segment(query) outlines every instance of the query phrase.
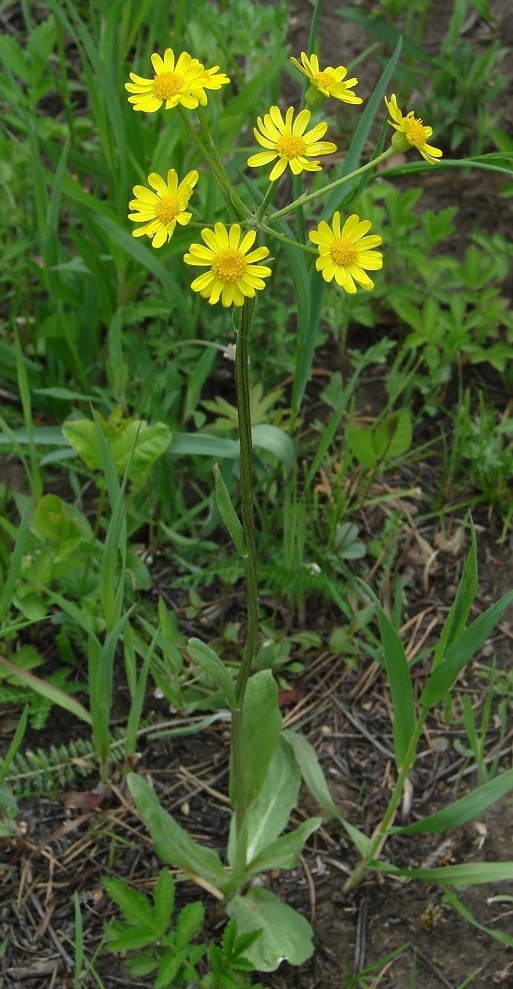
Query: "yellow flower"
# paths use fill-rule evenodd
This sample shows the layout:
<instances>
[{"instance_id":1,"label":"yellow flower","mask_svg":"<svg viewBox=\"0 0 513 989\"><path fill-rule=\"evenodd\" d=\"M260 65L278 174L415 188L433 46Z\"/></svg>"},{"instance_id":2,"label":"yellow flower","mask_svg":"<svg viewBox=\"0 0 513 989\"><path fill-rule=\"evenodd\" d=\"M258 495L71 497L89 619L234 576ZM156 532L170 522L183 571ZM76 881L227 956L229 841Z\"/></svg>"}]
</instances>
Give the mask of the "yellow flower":
<instances>
[{"instance_id":1,"label":"yellow flower","mask_svg":"<svg viewBox=\"0 0 513 989\"><path fill-rule=\"evenodd\" d=\"M305 133L312 113L307 109L302 109L293 122L294 109L289 106L284 119L278 106L272 106L264 118L257 117L258 129L254 127L254 135L259 144L268 150L252 155L248 160L247 165L255 167L268 164L278 158L269 176L272 182L281 176L288 164L295 175L304 170L317 171L322 168L317 161L308 161L309 157L332 153L337 150L335 144L319 140L326 134L327 124L323 122L316 125L310 131Z\"/></svg>"},{"instance_id":2,"label":"yellow flower","mask_svg":"<svg viewBox=\"0 0 513 989\"><path fill-rule=\"evenodd\" d=\"M232 305L243 306L245 296L251 298L265 286L264 278L271 276L271 269L257 263L269 255L267 247L261 247L248 253L253 245L256 237L256 232L252 229L241 238L241 226L235 222L228 230L223 223L217 222L214 227L214 232L207 227L200 232L205 244L192 244L189 253L184 256L184 260L187 264L210 269L201 274L192 283L191 288L213 304L219 301L226 307Z\"/></svg>"},{"instance_id":3,"label":"yellow flower","mask_svg":"<svg viewBox=\"0 0 513 989\"><path fill-rule=\"evenodd\" d=\"M334 67L329 66L322 70L320 69L318 57L314 54L308 57L305 52L301 52L301 63L294 57L289 58L293 63L309 80L310 86L306 94L306 101L313 106L320 106L328 96L352 104L361 104L364 100L350 91L358 82L357 78L346 79L347 69L343 66Z\"/></svg>"},{"instance_id":4,"label":"yellow flower","mask_svg":"<svg viewBox=\"0 0 513 989\"><path fill-rule=\"evenodd\" d=\"M325 221L321 221L317 229L309 233L310 240L318 246L319 256L316 262L316 268L321 272L324 279L329 283L335 277L336 283L353 295L357 291L356 282L366 290L371 290L375 285L363 269L378 270L383 266L382 254L372 249L382 244L382 238L377 235L366 236L371 226L370 220L360 220L359 215L353 214L346 220L342 229L340 223L340 212L334 214L331 228Z\"/></svg>"},{"instance_id":5,"label":"yellow flower","mask_svg":"<svg viewBox=\"0 0 513 989\"><path fill-rule=\"evenodd\" d=\"M442 151L426 143L433 133L432 128L424 125L421 119L414 116L413 111L409 111L404 117L397 103L396 97L393 93L389 99L385 98L386 105L391 118L387 121L396 131L392 139L392 145L398 150L404 152L413 147L417 149L423 158L431 164L436 164L438 159L442 157Z\"/></svg>"},{"instance_id":6,"label":"yellow flower","mask_svg":"<svg viewBox=\"0 0 513 989\"><path fill-rule=\"evenodd\" d=\"M156 173L151 173L147 178L155 193L141 185L136 185L133 190L135 198L129 202L129 209L138 211L129 213L129 219L144 225L132 231L134 237L146 235L152 238L152 247L158 248L171 239L177 223L183 225L188 223L192 215L186 208L198 179L198 172L192 169L179 185L175 169L168 169L167 181Z\"/></svg>"},{"instance_id":7,"label":"yellow flower","mask_svg":"<svg viewBox=\"0 0 513 989\"><path fill-rule=\"evenodd\" d=\"M221 86L230 83L229 77L219 71L219 66L214 66L209 69L203 69L194 84L194 94L198 99L202 106L207 106L207 99L204 89L219 90Z\"/></svg>"},{"instance_id":8,"label":"yellow flower","mask_svg":"<svg viewBox=\"0 0 513 989\"><path fill-rule=\"evenodd\" d=\"M154 79L146 79L130 72L131 83L124 84L127 91L133 94L128 98L135 110L152 113L158 110L164 102L166 109L174 108L179 104L188 109L195 109L199 104L206 105L207 101L204 89L217 89L230 80L223 74L217 74L218 66L205 70L201 63L186 52L182 52L176 61L172 49L167 48L163 59L157 52L150 55L155 74Z\"/></svg>"}]
</instances>

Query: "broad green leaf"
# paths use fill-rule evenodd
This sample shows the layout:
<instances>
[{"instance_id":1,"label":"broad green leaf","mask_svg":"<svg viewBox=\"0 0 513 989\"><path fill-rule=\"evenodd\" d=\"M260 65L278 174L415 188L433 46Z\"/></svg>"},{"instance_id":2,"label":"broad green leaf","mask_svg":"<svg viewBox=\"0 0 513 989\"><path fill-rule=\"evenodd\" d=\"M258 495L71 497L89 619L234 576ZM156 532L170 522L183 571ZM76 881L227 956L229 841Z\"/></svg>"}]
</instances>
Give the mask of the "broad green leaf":
<instances>
[{"instance_id":1,"label":"broad green leaf","mask_svg":"<svg viewBox=\"0 0 513 989\"><path fill-rule=\"evenodd\" d=\"M262 423L253 427L252 432L252 438L254 447L264 449L274 454L286 468L293 469L296 463L296 455L294 445L290 437L281 429L271 424Z\"/></svg>"},{"instance_id":2,"label":"broad green leaf","mask_svg":"<svg viewBox=\"0 0 513 989\"><path fill-rule=\"evenodd\" d=\"M243 782L247 807L255 800L261 789L267 774L269 765L279 743L281 724L281 715L278 703L278 686L270 670L263 670L251 676L247 684L242 711L242 754Z\"/></svg>"},{"instance_id":3,"label":"broad green leaf","mask_svg":"<svg viewBox=\"0 0 513 989\"><path fill-rule=\"evenodd\" d=\"M142 483L156 461L169 447L172 437L171 431L165 424L160 422L150 425L143 420L122 420L111 416L105 421L97 414L98 420L109 445L110 452L118 475L123 476L133 449L133 457L130 478L136 484ZM63 434L89 468L96 470L101 470L103 465L96 433L96 426L92 420L69 420L62 426Z\"/></svg>"},{"instance_id":4,"label":"broad green leaf","mask_svg":"<svg viewBox=\"0 0 513 989\"><path fill-rule=\"evenodd\" d=\"M191 657L223 692L225 696L226 702L232 711L237 707L237 703L234 684L225 666L217 654L208 646L200 640L196 638L191 638L188 642L188 650Z\"/></svg>"},{"instance_id":5,"label":"broad green leaf","mask_svg":"<svg viewBox=\"0 0 513 989\"><path fill-rule=\"evenodd\" d=\"M312 817L300 825L293 831L279 838L264 848L256 857L251 860L247 873L248 877L255 876L260 873L276 869L282 870L295 868L299 861L299 857L306 842L312 833L320 827L323 822L322 817Z\"/></svg>"},{"instance_id":6,"label":"broad green leaf","mask_svg":"<svg viewBox=\"0 0 513 989\"><path fill-rule=\"evenodd\" d=\"M466 664L484 643L500 620L504 612L513 601L513 591L510 591L475 620L450 646L443 660L430 677L420 697L420 704L424 707L431 707L439 703L445 697Z\"/></svg>"},{"instance_id":7,"label":"broad green leaf","mask_svg":"<svg viewBox=\"0 0 513 989\"><path fill-rule=\"evenodd\" d=\"M387 460L398 457L407 452L411 445L412 439L412 422L411 415L408 409L400 409L384 419L374 431L373 441L375 450L379 460Z\"/></svg>"},{"instance_id":8,"label":"broad green leaf","mask_svg":"<svg viewBox=\"0 0 513 989\"><path fill-rule=\"evenodd\" d=\"M227 915L236 920L238 932L242 934L247 932L261 930L260 936L245 952L257 971L273 971L285 960L294 965L302 965L313 953L313 932L307 920L267 889L252 886L244 894L234 897L227 906Z\"/></svg>"},{"instance_id":9,"label":"broad green leaf","mask_svg":"<svg viewBox=\"0 0 513 989\"><path fill-rule=\"evenodd\" d=\"M242 526L234 507L227 487L222 476L221 472L217 463L215 463L213 469L215 481L216 499L219 512L224 523L233 541L237 553L243 558L247 557L247 553Z\"/></svg>"},{"instance_id":10,"label":"broad green leaf","mask_svg":"<svg viewBox=\"0 0 513 989\"><path fill-rule=\"evenodd\" d=\"M253 859L270 844L274 842L286 827L292 810L297 804L301 779L300 772L290 743L282 736L273 754L262 786L254 803L249 807L246 818L247 846L246 864L249 866ZM229 861L235 860L231 850ZM232 827L230 838L235 833Z\"/></svg>"},{"instance_id":11,"label":"broad green leaf","mask_svg":"<svg viewBox=\"0 0 513 989\"><path fill-rule=\"evenodd\" d=\"M172 816L165 811L151 787L145 780L133 773L127 775L128 785L140 813L149 828L155 846L155 850L162 862L177 866L193 878L197 876L220 890L228 884L228 877L218 855L212 850L193 841L189 836L177 823Z\"/></svg>"},{"instance_id":12,"label":"broad green leaf","mask_svg":"<svg viewBox=\"0 0 513 989\"><path fill-rule=\"evenodd\" d=\"M238 441L201 433L174 433L169 449L172 456L205 456L220 459L226 458L234 460L238 459L240 450Z\"/></svg>"},{"instance_id":13,"label":"broad green leaf","mask_svg":"<svg viewBox=\"0 0 513 989\"><path fill-rule=\"evenodd\" d=\"M389 833L400 833L404 834L417 833L440 833L447 829L457 827L469 820L479 818L490 805L513 789L513 768L480 787L441 810L408 826L390 828Z\"/></svg>"},{"instance_id":14,"label":"broad green leaf","mask_svg":"<svg viewBox=\"0 0 513 989\"><path fill-rule=\"evenodd\" d=\"M374 468L378 459L374 444L372 429L363 427L358 429L348 432L346 439L348 448L361 465L368 469Z\"/></svg>"}]
</instances>

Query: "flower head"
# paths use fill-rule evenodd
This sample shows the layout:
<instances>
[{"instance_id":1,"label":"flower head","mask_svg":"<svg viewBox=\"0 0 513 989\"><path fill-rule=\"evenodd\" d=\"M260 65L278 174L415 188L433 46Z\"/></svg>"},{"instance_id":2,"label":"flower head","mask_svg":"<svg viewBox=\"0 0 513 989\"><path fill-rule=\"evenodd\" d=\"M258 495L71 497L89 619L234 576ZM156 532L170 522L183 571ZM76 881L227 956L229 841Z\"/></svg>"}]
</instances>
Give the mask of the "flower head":
<instances>
[{"instance_id":1,"label":"flower head","mask_svg":"<svg viewBox=\"0 0 513 989\"><path fill-rule=\"evenodd\" d=\"M359 104L363 102L362 98L354 94L350 89L359 83L356 77L346 79L347 69L343 66L334 67L329 66L321 71L317 55L313 54L308 57L305 52L301 52L301 63L294 57L289 58L293 63L309 80L310 86L306 94L306 101L313 106L320 106L329 96L347 103Z\"/></svg>"},{"instance_id":2,"label":"flower head","mask_svg":"<svg viewBox=\"0 0 513 989\"><path fill-rule=\"evenodd\" d=\"M182 52L176 61L172 48L165 51L163 59L157 52L150 55L155 74L154 79L146 79L130 72L131 83L124 84L127 91L133 94L128 98L135 110L151 113L156 111L165 103L165 109L174 108L179 104L188 109L195 109L199 104L206 105L207 101L204 89L218 89L222 85L229 82L229 78L222 73L217 74L218 66L205 70L201 63L186 52Z\"/></svg>"},{"instance_id":3,"label":"flower head","mask_svg":"<svg viewBox=\"0 0 513 989\"><path fill-rule=\"evenodd\" d=\"M392 94L389 100L385 97L386 105L391 118L388 122L396 131L392 140L393 146L400 151L406 151L413 147L417 149L423 158L431 164L436 164L438 159L442 157L442 151L426 143L433 133L432 128L424 125L421 119L414 116L414 111L410 111L404 116L397 104L396 95Z\"/></svg>"},{"instance_id":4,"label":"flower head","mask_svg":"<svg viewBox=\"0 0 513 989\"><path fill-rule=\"evenodd\" d=\"M237 222L227 229L223 223L217 222L213 231L207 227L200 232L205 244L192 244L189 253L184 256L184 261L192 266L209 268L192 282L191 288L213 304L219 301L226 307L233 305L242 306L246 297L251 298L266 285L263 279L271 275L271 268L256 263L268 256L269 252L266 247L261 247L248 253L253 245L257 234L254 230L247 231L241 239L241 227Z\"/></svg>"},{"instance_id":5,"label":"flower head","mask_svg":"<svg viewBox=\"0 0 513 989\"><path fill-rule=\"evenodd\" d=\"M248 165L257 167L277 160L270 174L270 180L274 181L282 175L288 164L295 175L304 170L317 171L322 168L318 161L309 161L308 158L337 151L335 144L320 140L326 132L327 124L323 122L314 126L310 131L306 132L311 116L309 109L300 110L294 122L294 108L288 108L284 119L278 106L272 106L264 118L257 117L258 129L254 127L254 135L259 144L268 149L251 156L248 160Z\"/></svg>"},{"instance_id":6,"label":"flower head","mask_svg":"<svg viewBox=\"0 0 513 989\"><path fill-rule=\"evenodd\" d=\"M135 198L129 202L129 210L138 211L129 213L129 219L144 224L132 231L134 237L146 235L152 238L152 247L158 248L171 239L177 223L183 225L188 224L192 214L185 210L198 179L198 172L194 170L188 173L179 185L176 170L169 168L166 181L156 173L151 173L148 177L148 182L155 192L140 185L136 185L133 191Z\"/></svg>"},{"instance_id":7,"label":"flower head","mask_svg":"<svg viewBox=\"0 0 513 989\"><path fill-rule=\"evenodd\" d=\"M357 293L356 281L364 290L371 290L375 285L363 269L377 270L382 267L382 254L372 249L382 244L382 238L378 235L366 236L371 226L370 220L361 220L357 214L351 214L341 229L340 214L337 210L333 216L331 228L325 221L321 221L317 229L309 233L310 240L318 246L319 256L316 262L316 267L322 274L325 281L330 282L335 278L336 282L350 294Z\"/></svg>"}]
</instances>

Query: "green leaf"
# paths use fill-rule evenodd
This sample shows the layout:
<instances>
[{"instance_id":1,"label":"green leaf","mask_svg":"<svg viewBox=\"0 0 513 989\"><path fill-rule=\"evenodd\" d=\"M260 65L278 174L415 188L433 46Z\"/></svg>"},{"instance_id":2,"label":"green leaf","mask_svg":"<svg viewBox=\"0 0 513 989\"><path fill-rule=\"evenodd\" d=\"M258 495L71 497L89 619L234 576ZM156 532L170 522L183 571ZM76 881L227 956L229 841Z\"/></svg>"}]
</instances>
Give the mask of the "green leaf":
<instances>
[{"instance_id":1,"label":"green leaf","mask_svg":"<svg viewBox=\"0 0 513 989\"><path fill-rule=\"evenodd\" d=\"M162 933L166 932L170 924L171 919L174 906L175 894L175 883L172 875L168 870L162 869L159 875L155 889L154 898L154 911L156 926Z\"/></svg>"},{"instance_id":2,"label":"green leaf","mask_svg":"<svg viewBox=\"0 0 513 989\"><path fill-rule=\"evenodd\" d=\"M455 598L445 622L433 658L432 667L434 671L441 662L449 646L462 632L464 628L477 591L478 581L477 548L475 529L471 519L471 546L458 587Z\"/></svg>"},{"instance_id":3,"label":"green leaf","mask_svg":"<svg viewBox=\"0 0 513 989\"><path fill-rule=\"evenodd\" d=\"M282 733L291 744L305 784L319 805L328 815L336 818L344 827L361 856L366 856L370 843L370 839L342 817L332 800L323 771L314 748L303 735L288 729Z\"/></svg>"},{"instance_id":4,"label":"green leaf","mask_svg":"<svg viewBox=\"0 0 513 989\"><path fill-rule=\"evenodd\" d=\"M267 774L270 762L279 743L281 724L281 715L278 703L278 686L270 670L263 670L251 676L247 684L242 711L242 752L241 756L246 805L248 806L255 800L261 789Z\"/></svg>"},{"instance_id":5,"label":"green leaf","mask_svg":"<svg viewBox=\"0 0 513 989\"><path fill-rule=\"evenodd\" d=\"M147 896L141 892L132 888L125 882L114 877L103 877L102 882L112 900L116 903L127 923L133 926L145 927L151 929L155 928L153 909Z\"/></svg>"},{"instance_id":6,"label":"green leaf","mask_svg":"<svg viewBox=\"0 0 513 989\"><path fill-rule=\"evenodd\" d=\"M63 708L92 727L93 721L91 715L83 705L73 697L54 685L16 666L2 656L0 656L0 663L9 670L10 673L16 675L27 686L51 702Z\"/></svg>"},{"instance_id":7,"label":"green leaf","mask_svg":"<svg viewBox=\"0 0 513 989\"><path fill-rule=\"evenodd\" d=\"M415 719L413 689L411 681L409 665L405 652L398 634L381 605L377 601L378 607L378 617L383 648L385 665L390 684L393 706L393 726L394 748L396 758L397 768L401 768L414 732Z\"/></svg>"},{"instance_id":8,"label":"green leaf","mask_svg":"<svg viewBox=\"0 0 513 989\"><path fill-rule=\"evenodd\" d=\"M469 923L501 943L511 948L513 947L513 938L505 933L501 931L480 924L473 915L452 891L446 890L444 893L444 902L449 902L456 911Z\"/></svg>"},{"instance_id":9,"label":"green leaf","mask_svg":"<svg viewBox=\"0 0 513 989\"><path fill-rule=\"evenodd\" d=\"M292 809L297 805L301 776L292 748L288 741L282 736L273 754L264 780L255 802L249 807L245 823L247 831L247 856L246 863L248 867L256 856L276 840L287 825ZM233 865L233 857L230 849L229 860ZM231 838L235 828L231 828Z\"/></svg>"},{"instance_id":10,"label":"green leaf","mask_svg":"<svg viewBox=\"0 0 513 989\"><path fill-rule=\"evenodd\" d=\"M388 460L406 453L411 446L412 438L412 421L410 412L406 409L400 409L384 419L375 429L373 442L379 461Z\"/></svg>"},{"instance_id":11,"label":"green leaf","mask_svg":"<svg viewBox=\"0 0 513 989\"><path fill-rule=\"evenodd\" d=\"M186 947L190 942L198 933L203 925L205 910L203 905L199 900L186 905L180 912L177 919L175 936L177 947Z\"/></svg>"},{"instance_id":12,"label":"green leaf","mask_svg":"<svg viewBox=\"0 0 513 989\"><path fill-rule=\"evenodd\" d=\"M430 816L405 827L393 827L389 829L389 833L399 833L403 834L418 833L440 833L447 829L457 827L469 820L479 818L489 806L513 789L513 768L494 779L477 788L470 793Z\"/></svg>"},{"instance_id":13,"label":"green leaf","mask_svg":"<svg viewBox=\"0 0 513 989\"><path fill-rule=\"evenodd\" d=\"M289 435L279 428L271 424L262 423L252 427L252 438L254 447L264 449L274 454L281 462L286 467L292 470L296 463L296 455L294 445Z\"/></svg>"},{"instance_id":14,"label":"green leaf","mask_svg":"<svg viewBox=\"0 0 513 989\"><path fill-rule=\"evenodd\" d=\"M155 845L155 852L164 863L177 866L193 878L197 876L222 891L228 884L228 877L218 855L211 849L196 843L161 806L155 793L145 780L133 773L129 773L127 777L128 785L140 813L148 827Z\"/></svg>"},{"instance_id":15,"label":"green leaf","mask_svg":"<svg viewBox=\"0 0 513 989\"><path fill-rule=\"evenodd\" d=\"M248 877L255 876L260 873L276 869L292 869L296 867L299 861L299 857L306 842L312 833L320 827L323 822L322 817L312 817L300 825L293 831L279 838L267 846L251 860L247 872Z\"/></svg>"},{"instance_id":16,"label":"green leaf","mask_svg":"<svg viewBox=\"0 0 513 989\"><path fill-rule=\"evenodd\" d=\"M273 971L285 960L294 965L302 965L313 953L313 933L307 920L266 888L250 887L245 894L234 897L227 906L227 915L236 920L238 931L243 934L250 931L261 931L260 936L247 950L247 956L258 971Z\"/></svg>"},{"instance_id":17,"label":"green leaf","mask_svg":"<svg viewBox=\"0 0 513 989\"><path fill-rule=\"evenodd\" d=\"M402 869L380 860L373 860L368 868L398 876L409 876L442 886L451 886L460 887L500 882L513 880L513 861L489 862L476 862L432 868Z\"/></svg>"},{"instance_id":18,"label":"green leaf","mask_svg":"<svg viewBox=\"0 0 513 989\"><path fill-rule=\"evenodd\" d=\"M117 474L123 477L133 449L133 458L129 478L136 484L142 484L155 462L169 447L172 437L171 430L161 421L150 426L143 420L123 420L111 414L106 422L97 412L98 421L107 440ZM67 440L90 469L101 470L103 465L94 421L85 420L71 420L63 424L62 430Z\"/></svg>"},{"instance_id":19,"label":"green leaf","mask_svg":"<svg viewBox=\"0 0 513 989\"><path fill-rule=\"evenodd\" d=\"M214 474L217 505L222 519L232 538L237 553L243 558L247 557L247 552L242 525L233 506L229 492L217 463L214 463L213 470Z\"/></svg>"},{"instance_id":20,"label":"green leaf","mask_svg":"<svg viewBox=\"0 0 513 989\"><path fill-rule=\"evenodd\" d=\"M374 441L372 429L363 427L358 429L348 432L346 439L348 448L361 465L368 469L372 469L376 465L378 458L374 445Z\"/></svg>"},{"instance_id":21,"label":"green leaf","mask_svg":"<svg viewBox=\"0 0 513 989\"><path fill-rule=\"evenodd\" d=\"M430 677L420 697L420 705L429 708L439 703L445 697L466 664L484 643L500 620L504 612L513 601L513 591L510 591L472 623L449 648L443 660Z\"/></svg>"},{"instance_id":22,"label":"green leaf","mask_svg":"<svg viewBox=\"0 0 513 989\"><path fill-rule=\"evenodd\" d=\"M215 652L208 646L200 640L196 638L191 638L188 642L188 650L191 657L223 692L227 703L231 710L235 709L238 706L233 682L224 664Z\"/></svg>"}]
</instances>

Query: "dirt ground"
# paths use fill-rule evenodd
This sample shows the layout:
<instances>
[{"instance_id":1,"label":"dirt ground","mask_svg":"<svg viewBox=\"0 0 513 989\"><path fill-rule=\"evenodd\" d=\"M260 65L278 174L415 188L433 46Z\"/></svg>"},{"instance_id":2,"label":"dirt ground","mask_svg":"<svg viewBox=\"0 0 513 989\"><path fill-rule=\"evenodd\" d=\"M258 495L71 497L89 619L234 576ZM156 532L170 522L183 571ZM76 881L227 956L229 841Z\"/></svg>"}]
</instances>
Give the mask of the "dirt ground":
<instances>
[{"instance_id":1,"label":"dirt ground","mask_svg":"<svg viewBox=\"0 0 513 989\"><path fill-rule=\"evenodd\" d=\"M513 954L509 948L466 921L447 904L438 888L371 875L352 896L341 890L356 859L344 836L328 821L310 841L298 871L269 877L271 887L311 919L317 949L311 961L297 970L286 966L261 980L272 989L349 989L357 985L387 989L439 989L513 987ZM135 817L122 788L103 795L87 791L92 779L78 786L80 793L64 786L56 795L22 801L18 836L0 842L0 939L9 938L0 960L1 989L65 989L73 985L74 893L79 897L85 933L85 950L107 989L128 983L121 959L96 952L111 907L100 880L110 870L149 890L159 867L143 824ZM286 726L300 726L317 750L340 812L370 833L380 818L393 783L389 693L378 666L363 657L356 671L324 652L307 669L291 702L282 706ZM150 774L165 806L199 838L222 851L229 821L225 798L228 768L226 729L215 725L196 736L156 741L141 737L138 771ZM433 639L445 616L461 571L469 539L456 554L440 546L435 520L416 527L413 513L423 514L421 505L406 505L390 587L398 574L404 581L407 651L413 656L428 628ZM432 839L421 836L394 838L386 847L386 856L397 865L413 866L513 858L513 802L510 796L491 808L484 820ZM475 785L475 774L454 744L465 739L460 724L444 720L439 711L427 726L412 780L412 818L433 812ZM477 511L480 580L474 615L512 588L511 535L499 545L500 522ZM489 230L498 219L503 230L511 227L512 212L503 201L497 218L496 183L443 175L443 199L460 207L460 237L481 218ZM513 937L513 882L459 891L459 896L479 924ZM486 692L486 669L495 653L499 669L512 670L513 615L509 612L491 640L462 677L459 687L480 707ZM328 3L319 23L323 61L345 65L367 48L369 41L361 28L340 18ZM511 0L492 2L493 22L490 28L475 17L466 36L513 45ZM307 0L294 0L291 24L291 51L305 50L312 9ZM451 4L439 2L431 8L427 25L428 49L437 50ZM56 710L44 732L44 744L70 739L78 725ZM501 97L505 110L502 126L511 132L513 121L513 56L504 63L509 82ZM337 619L328 605L315 609L315 631L327 642ZM0 751L7 748L18 711L0 711ZM512 728L500 742L500 769L512 768ZM490 761L496 754L500 727L495 717L490 728L487 750ZM316 809L306 791L296 814L298 821ZM162 702L154 701L156 722L166 722L170 714ZM155 572L155 593L166 593L166 574ZM354 976L382 960L365 981L353 982ZM207 904L212 933L220 922L213 905ZM185 883L179 893L184 901L196 893ZM125 687L120 685L118 698L121 722ZM131 987L152 985L151 979L131 980ZM432 467L426 469L421 485L430 485ZM28 741L39 746L43 740L33 732ZM496 397L506 407L510 395ZM371 90L380 72L367 82ZM90 974L83 985L96 985ZM452 519L453 532L462 518Z\"/></svg>"}]
</instances>

